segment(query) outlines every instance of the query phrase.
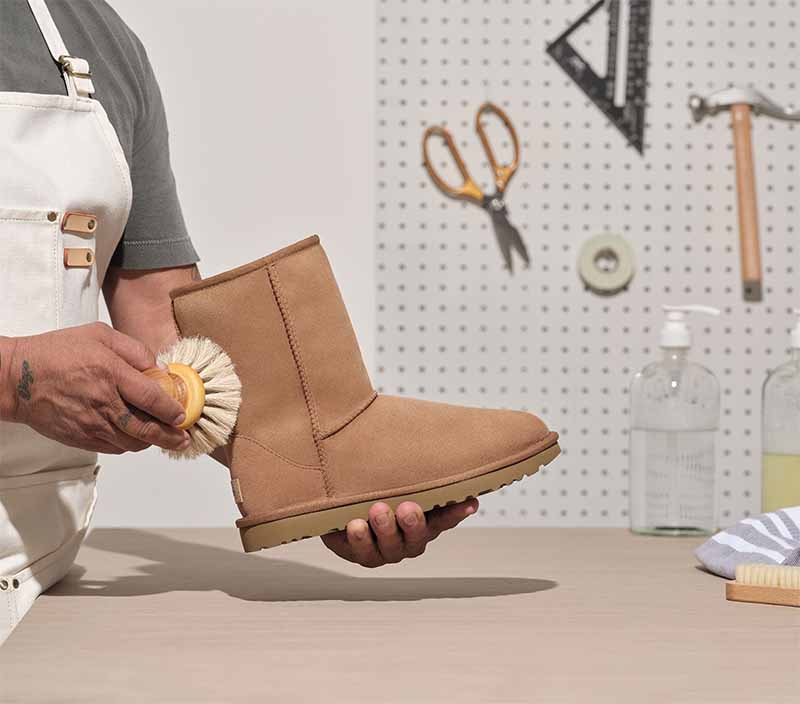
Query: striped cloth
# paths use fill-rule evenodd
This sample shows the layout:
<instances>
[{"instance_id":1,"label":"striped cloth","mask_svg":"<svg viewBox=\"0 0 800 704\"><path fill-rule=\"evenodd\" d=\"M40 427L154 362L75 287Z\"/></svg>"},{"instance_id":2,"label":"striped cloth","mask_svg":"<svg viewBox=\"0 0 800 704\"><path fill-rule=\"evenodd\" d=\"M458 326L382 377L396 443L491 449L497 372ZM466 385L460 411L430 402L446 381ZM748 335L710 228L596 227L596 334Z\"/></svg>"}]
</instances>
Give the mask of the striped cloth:
<instances>
[{"instance_id":1,"label":"striped cloth","mask_svg":"<svg viewBox=\"0 0 800 704\"><path fill-rule=\"evenodd\" d=\"M787 565L800 565L800 507L792 507L744 519L733 526L714 535L695 551L696 557L707 569L721 576L731 579L735 578L736 565L748 563L757 563Z\"/></svg>"}]
</instances>

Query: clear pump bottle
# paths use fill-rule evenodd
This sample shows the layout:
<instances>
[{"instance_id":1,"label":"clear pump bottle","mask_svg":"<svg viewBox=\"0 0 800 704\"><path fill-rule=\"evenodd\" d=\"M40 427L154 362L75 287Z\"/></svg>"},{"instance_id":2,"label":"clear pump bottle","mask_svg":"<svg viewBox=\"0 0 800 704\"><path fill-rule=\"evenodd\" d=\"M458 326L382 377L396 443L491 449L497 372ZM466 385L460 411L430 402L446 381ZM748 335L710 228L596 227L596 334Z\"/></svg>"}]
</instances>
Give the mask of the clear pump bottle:
<instances>
[{"instance_id":1,"label":"clear pump bottle","mask_svg":"<svg viewBox=\"0 0 800 704\"><path fill-rule=\"evenodd\" d=\"M629 461L629 506L631 530L636 533L674 535L705 535L716 530L716 481L715 438L720 418L720 388L716 377L706 368L689 360L692 338L685 317L689 312L719 315L719 310L707 306L688 305L684 306L662 306L667 316L659 338L663 359L647 366L634 376L631 386L631 423Z\"/></svg>"},{"instance_id":2,"label":"clear pump bottle","mask_svg":"<svg viewBox=\"0 0 800 704\"><path fill-rule=\"evenodd\" d=\"M800 317L791 333L791 358L768 374L763 387L762 404L762 511L767 512L800 504ZM800 315L800 310L794 310L795 315Z\"/></svg>"}]
</instances>

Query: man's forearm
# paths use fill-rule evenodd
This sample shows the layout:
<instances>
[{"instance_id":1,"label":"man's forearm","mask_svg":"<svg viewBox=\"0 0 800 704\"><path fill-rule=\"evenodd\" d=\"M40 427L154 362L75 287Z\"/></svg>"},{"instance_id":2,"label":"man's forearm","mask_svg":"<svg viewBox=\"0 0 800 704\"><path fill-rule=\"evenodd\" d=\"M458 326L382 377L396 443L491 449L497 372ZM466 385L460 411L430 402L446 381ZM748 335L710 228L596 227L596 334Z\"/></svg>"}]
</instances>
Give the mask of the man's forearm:
<instances>
[{"instance_id":1,"label":"man's forearm","mask_svg":"<svg viewBox=\"0 0 800 704\"><path fill-rule=\"evenodd\" d=\"M7 421L13 421L15 417L16 401L16 378L12 367L14 363L14 354L16 346L16 342L14 338L0 336L0 420Z\"/></svg>"},{"instance_id":2,"label":"man's forearm","mask_svg":"<svg viewBox=\"0 0 800 704\"><path fill-rule=\"evenodd\" d=\"M114 328L143 342L155 353L176 340L177 336L174 325L169 292L173 289L199 279L200 275L195 265L188 266L149 270L126 270L110 267L103 286L104 294Z\"/></svg>"}]
</instances>

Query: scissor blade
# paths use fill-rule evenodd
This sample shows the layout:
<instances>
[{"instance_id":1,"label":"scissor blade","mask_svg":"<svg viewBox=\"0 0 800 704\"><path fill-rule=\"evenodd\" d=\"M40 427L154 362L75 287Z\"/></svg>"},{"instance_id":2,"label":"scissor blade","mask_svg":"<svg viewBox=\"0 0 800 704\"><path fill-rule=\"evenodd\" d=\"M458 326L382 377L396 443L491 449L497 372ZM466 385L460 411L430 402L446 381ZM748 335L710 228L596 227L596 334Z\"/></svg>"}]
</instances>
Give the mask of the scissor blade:
<instances>
[{"instance_id":1,"label":"scissor blade","mask_svg":"<svg viewBox=\"0 0 800 704\"><path fill-rule=\"evenodd\" d=\"M511 251L513 249L521 256L527 269L530 263L529 255L526 247L517 228L511 224L506 211L490 211L496 238L505 262L505 268L513 273L513 267Z\"/></svg>"}]
</instances>

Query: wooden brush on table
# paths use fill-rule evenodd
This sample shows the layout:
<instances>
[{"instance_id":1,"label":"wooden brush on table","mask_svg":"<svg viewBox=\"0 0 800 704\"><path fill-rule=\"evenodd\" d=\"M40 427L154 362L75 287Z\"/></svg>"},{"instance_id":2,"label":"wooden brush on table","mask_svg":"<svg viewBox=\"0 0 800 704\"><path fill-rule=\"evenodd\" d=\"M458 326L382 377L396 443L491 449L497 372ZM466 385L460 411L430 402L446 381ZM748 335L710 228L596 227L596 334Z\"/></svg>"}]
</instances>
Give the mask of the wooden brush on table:
<instances>
[{"instance_id":1,"label":"wooden brush on table","mask_svg":"<svg viewBox=\"0 0 800 704\"><path fill-rule=\"evenodd\" d=\"M241 384L230 358L221 347L208 338L188 337L179 340L156 356L159 362L166 365L166 369L156 368L147 370L143 373L158 382L163 389L183 406L187 418L179 427L186 430L190 437L190 446L184 451L163 450L172 458L192 458L209 453L227 442L235 424L241 401Z\"/></svg>"},{"instance_id":2,"label":"wooden brush on table","mask_svg":"<svg viewBox=\"0 0 800 704\"><path fill-rule=\"evenodd\" d=\"M791 566L760 564L741 564L736 567L735 577L736 581L726 583L726 599L733 601L751 602L789 606L800 606L800 566Z\"/></svg>"}]
</instances>

